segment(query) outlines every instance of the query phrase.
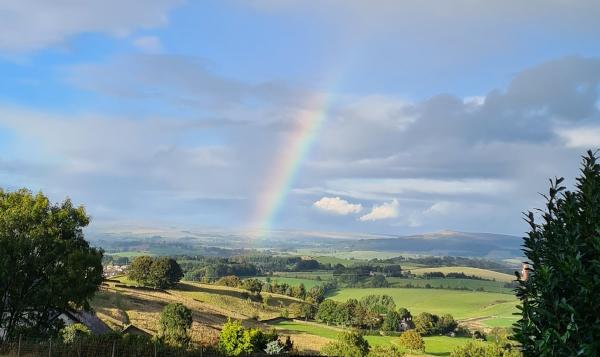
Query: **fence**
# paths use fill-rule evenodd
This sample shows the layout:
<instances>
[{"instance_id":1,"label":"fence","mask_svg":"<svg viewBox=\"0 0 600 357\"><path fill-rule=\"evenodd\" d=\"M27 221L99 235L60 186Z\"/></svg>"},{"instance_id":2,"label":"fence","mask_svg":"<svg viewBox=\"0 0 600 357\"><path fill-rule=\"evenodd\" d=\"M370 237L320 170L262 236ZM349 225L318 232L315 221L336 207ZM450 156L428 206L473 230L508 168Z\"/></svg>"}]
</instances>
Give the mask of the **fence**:
<instances>
[{"instance_id":1,"label":"fence","mask_svg":"<svg viewBox=\"0 0 600 357\"><path fill-rule=\"evenodd\" d=\"M81 339L70 344L66 344L57 339L35 339L21 337L9 340L0 343L0 357L10 356L21 357L134 357L222 357L222 355L215 350L210 348L198 348L193 350L179 349L173 348L156 343L127 343L122 340L102 341L97 341L85 339ZM251 357L268 356L265 354L252 354Z\"/></svg>"}]
</instances>

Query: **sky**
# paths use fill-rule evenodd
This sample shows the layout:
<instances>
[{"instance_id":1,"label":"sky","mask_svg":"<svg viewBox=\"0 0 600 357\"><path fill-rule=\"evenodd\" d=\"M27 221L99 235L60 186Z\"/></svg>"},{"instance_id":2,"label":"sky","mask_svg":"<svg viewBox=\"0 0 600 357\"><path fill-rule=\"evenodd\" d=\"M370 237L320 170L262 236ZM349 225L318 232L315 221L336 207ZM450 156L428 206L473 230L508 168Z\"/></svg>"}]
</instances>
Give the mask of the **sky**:
<instances>
[{"instance_id":1,"label":"sky","mask_svg":"<svg viewBox=\"0 0 600 357\"><path fill-rule=\"evenodd\" d=\"M145 0L61 1L25 0L0 3L0 186L10 191L23 187L43 192L57 202L69 196L76 204L83 204L92 218L91 228L123 226L189 227L256 230L283 229L400 234L450 230L520 234L527 230L521 212L544 206L540 193L547 190L549 177L564 176L573 184L583 152L600 147L600 23L600 4L595 1L524 1L258 0Z\"/></svg>"}]
</instances>

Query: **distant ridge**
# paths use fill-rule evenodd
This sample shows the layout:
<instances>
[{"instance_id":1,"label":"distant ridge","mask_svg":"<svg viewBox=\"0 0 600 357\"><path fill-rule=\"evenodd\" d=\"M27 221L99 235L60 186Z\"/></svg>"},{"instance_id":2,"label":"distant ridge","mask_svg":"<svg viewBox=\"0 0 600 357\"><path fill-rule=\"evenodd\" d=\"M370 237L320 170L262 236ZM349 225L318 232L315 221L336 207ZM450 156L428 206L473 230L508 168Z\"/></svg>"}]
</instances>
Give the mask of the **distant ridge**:
<instances>
[{"instance_id":1,"label":"distant ridge","mask_svg":"<svg viewBox=\"0 0 600 357\"><path fill-rule=\"evenodd\" d=\"M489 233L462 232L447 230L436 232L390 238L363 239L349 243L350 248L356 250L386 251L411 253L416 254L479 257L501 259L521 256L521 247L522 238L517 236Z\"/></svg>"}]
</instances>

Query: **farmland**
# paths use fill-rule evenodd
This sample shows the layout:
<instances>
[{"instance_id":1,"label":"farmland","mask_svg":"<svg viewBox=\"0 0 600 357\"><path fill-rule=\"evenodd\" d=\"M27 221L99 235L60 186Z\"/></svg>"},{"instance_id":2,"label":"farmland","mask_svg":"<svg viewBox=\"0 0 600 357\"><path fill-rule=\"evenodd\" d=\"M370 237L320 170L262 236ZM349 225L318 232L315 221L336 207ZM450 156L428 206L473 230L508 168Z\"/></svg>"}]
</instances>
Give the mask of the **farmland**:
<instances>
[{"instance_id":1,"label":"farmland","mask_svg":"<svg viewBox=\"0 0 600 357\"><path fill-rule=\"evenodd\" d=\"M413 314L424 312L439 314L449 313L459 320L476 318L485 321L486 318L491 318L495 327L509 327L514 319L513 314L516 310L517 301L515 297L507 294L436 289L379 288L367 289L346 288L332 293L330 298L339 301L345 301L351 298L359 299L370 294L383 294L390 295L395 301L397 306L407 307Z\"/></svg>"}]
</instances>

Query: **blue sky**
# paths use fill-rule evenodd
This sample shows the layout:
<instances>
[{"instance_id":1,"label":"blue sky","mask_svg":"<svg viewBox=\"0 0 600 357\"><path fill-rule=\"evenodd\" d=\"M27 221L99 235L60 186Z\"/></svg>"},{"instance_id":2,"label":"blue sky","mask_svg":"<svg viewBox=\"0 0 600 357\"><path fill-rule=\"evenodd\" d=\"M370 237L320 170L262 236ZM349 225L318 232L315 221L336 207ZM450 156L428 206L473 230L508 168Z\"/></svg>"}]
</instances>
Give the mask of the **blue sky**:
<instances>
[{"instance_id":1,"label":"blue sky","mask_svg":"<svg viewBox=\"0 0 600 357\"><path fill-rule=\"evenodd\" d=\"M600 7L594 1L498 1L480 2L324 0L178 1L173 0L67 1L56 4L32 0L0 5L0 185L8 189L23 187L43 191L58 201L67 196L86 206L93 219L92 228L135 226L249 228L249 219L260 204L259 193L280 152L286 147L299 112L324 110L310 107L308 98L319 93L329 98L324 122L274 218L274 228L404 234L445 229L521 234L525 229L520 212L543 205L537 193L545 191L548 177L565 175L571 183L582 152L600 147L599 100L600 65L599 24Z\"/></svg>"}]
</instances>

